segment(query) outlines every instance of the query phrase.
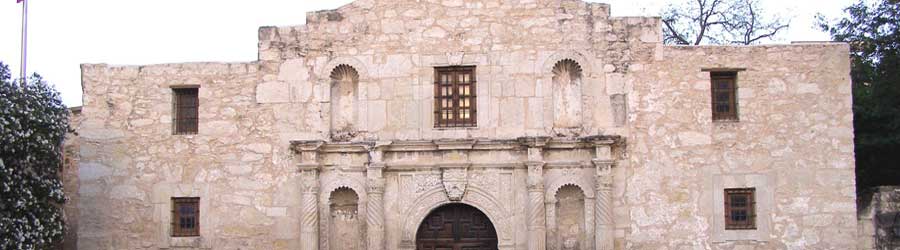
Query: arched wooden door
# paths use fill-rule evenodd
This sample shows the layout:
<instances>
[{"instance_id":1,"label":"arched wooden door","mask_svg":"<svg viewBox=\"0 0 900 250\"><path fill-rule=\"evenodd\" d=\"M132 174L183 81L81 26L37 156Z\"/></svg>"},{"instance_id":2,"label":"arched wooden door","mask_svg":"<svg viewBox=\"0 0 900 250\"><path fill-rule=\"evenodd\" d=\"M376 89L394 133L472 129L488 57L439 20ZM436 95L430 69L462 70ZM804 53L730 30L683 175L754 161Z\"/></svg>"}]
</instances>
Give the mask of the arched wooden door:
<instances>
[{"instance_id":1,"label":"arched wooden door","mask_svg":"<svg viewBox=\"0 0 900 250\"><path fill-rule=\"evenodd\" d=\"M416 244L418 250L497 250L497 235L494 227L487 216L477 209L468 205L455 203L442 206L432 211L419 226L416 236Z\"/></svg>"}]
</instances>

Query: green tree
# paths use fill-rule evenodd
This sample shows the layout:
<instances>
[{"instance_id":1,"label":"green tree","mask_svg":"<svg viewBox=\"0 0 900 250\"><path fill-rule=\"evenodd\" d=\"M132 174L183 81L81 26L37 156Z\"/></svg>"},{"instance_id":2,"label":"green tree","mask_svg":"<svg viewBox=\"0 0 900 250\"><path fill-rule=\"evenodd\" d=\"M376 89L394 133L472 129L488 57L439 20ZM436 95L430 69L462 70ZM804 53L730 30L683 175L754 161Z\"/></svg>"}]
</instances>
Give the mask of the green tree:
<instances>
[{"instance_id":1,"label":"green tree","mask_svg":"<svg viewBox=\"0 0 900 250\"><path fill-rule=\"evenodd\" d=\"M662 17L664 36L664 43L682 45L719 44L740 44L744 45L755 44L767 39L772 39L780 32L789 27L788 21L773 15L767 15L759 6L758 0L683 0L679 3L669 5L663 10Z\"/></svg>"},{"instance_id":2,"label":"green tree","mask_svg":"<svg viewBox=\"0 0 900 250\"><path fill-rule=\"evenodd\" d=\"M852 68L851 74L854 103L853 108L854 114L857 190L861 192L868 187L883 185L900 185L900 130L900 0L881 0L877 3L861 0L845 9L847 17L832 22L826 21L824 17L819 16L819 24L822 29L830 33L834 41L846 42L850 45Z\"/></svg>"},{"instance_id":3,"label":"green tree","mask_svg":"<svg viewBox=\"0 0 900 250\"><path fill-rule=\"evenodd\" d=\"M61 166L62 143L68 128L68 113L57 92L36 74L27 80L11 80L8 67L0 62L0 249L49 249L61 240L64 228L61 205L65 200L59 173Z\"/></svg>"}]
</instances>

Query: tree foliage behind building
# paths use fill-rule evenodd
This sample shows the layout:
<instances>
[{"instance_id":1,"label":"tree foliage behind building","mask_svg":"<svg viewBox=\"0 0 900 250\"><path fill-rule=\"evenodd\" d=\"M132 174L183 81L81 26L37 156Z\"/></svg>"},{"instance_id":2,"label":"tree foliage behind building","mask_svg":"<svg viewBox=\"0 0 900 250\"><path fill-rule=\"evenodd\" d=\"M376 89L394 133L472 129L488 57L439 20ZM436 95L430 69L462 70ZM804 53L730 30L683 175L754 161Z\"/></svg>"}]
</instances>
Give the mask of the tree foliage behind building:
<instances>
[{"instance_id":1,"label":"tree foliage behind building","mask_svg":"<svg viewBox=\"0 0 900 250\"><path fill-rule=\"evenodd\" d=\"M11 79L9 68L0 62L0 249L48 249L61 240L64 227L61 203L66 202L59 174L62 165L61 152L62 143L68 128L68 113L57 91L36 74L31 77L25 82Z\"/></svg>"},{"instance_id":2,"label":"tree foliage behind building","mask_svg":"<svg viewBox=\"0 0 900 250\"><path fill-rule=\"evenodd\" d=\"M869 187L884 185L900 185L900 0L881 0L877 3L861 0L845 9L848 16L840 20L829 22L823 17L819 18L821 28L830 33L835 41L850 43L852 70L851 75L853 82L855 144L857 183L858 190L862 191Z\"/></svg>"},{"instance_id":3,"label":"tree foliage behind building","mask_svg":"<svg viewBox=\"0 0 900 250\"><path fill-rule=\"evenodd\" d=\"M755 44L765 40L770 40L789 27L788 21L765 13L760 6L758 0L685 0L676 4L671 4L664 9L662 15L664 38L665 44L689 45L712 44Z\"/></svg>"}]
</instances>

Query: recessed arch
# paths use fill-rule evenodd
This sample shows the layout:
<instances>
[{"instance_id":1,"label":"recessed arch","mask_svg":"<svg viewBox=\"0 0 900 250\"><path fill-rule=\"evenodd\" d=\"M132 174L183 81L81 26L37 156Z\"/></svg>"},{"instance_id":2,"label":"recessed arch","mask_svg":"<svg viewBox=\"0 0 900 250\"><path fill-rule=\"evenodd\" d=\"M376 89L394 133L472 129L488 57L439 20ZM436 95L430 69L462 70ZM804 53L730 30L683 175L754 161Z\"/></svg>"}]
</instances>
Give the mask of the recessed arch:
<instances>
[{"instance_id":1,"label":"recessed arch","mask_svg":"<svg viewBox=\"0 0 900 250\"><path fill-rule=\"evenodd\" d=\"M347 187L341 187L330 192L328 202L328 234L329 239L328 249L337 250L345 250L364 249L365 233L363 225L364 220L360 218L360 196L354 191Z\"/></svg>"},{"instance_id":2,"label":"recessed arch","mask_svg":"<svg viewBox=\"0 0 900 250\"><path fill-rule=\"evenodd\" d=\"M367 206L367 195L365 191L364 177L352 175L347 175L337 174L333 172L327 172L320 175L321 188L319 192L318 204L319 240L319 247L322 249L337 249L332 247L334 241L331 233L335 230L335 226L331 217L332 213L331 201L333 200L333 196L340 190L349 190L356 194L357 200L357 212L358 216L364 216L359 221L360 229L365 230L366 221L365 217ZM363 231L359 235L365 235ZM356 249L365 249L363 247Z\"/></svg>"},{"instance_id":3,"label":"recessed arch","mask_svg":"<svg viewBox=\"0 0 900 250\"><path fill-rule=\"evenodd\" d=\"M550 209L554 209L554 220L549 228L549 242L553 249L585 249L589 246L588 237L588 227L586 224L586 200L585 191L578 186L569 184L561 186L554 195L556 201Z\"/></svg>"},{"instance_id":4,"label":"recessed arch","mask_svg":"<svg viewBox=\"0 0 900 250\"><path fill-rule=\"evenodd\" d=\"M573 59L566 58L559 61L555 64L552 70L552 86L553 128L579 128L582 124L582 93L583 71L581 65Z\"/></svg>"},{"instance_id":5,"label":"recessed arch","mask_svg":"<svg viewBox=\"0 0 900 250\"><path fill-rule=\"evenodd\" d=\"M346 64L339 64L330 72L331 118L331 136L334 141L347 141L355 137L358 112L359 100L359 72L353 67Z\"/></svg>"}]
</instances>

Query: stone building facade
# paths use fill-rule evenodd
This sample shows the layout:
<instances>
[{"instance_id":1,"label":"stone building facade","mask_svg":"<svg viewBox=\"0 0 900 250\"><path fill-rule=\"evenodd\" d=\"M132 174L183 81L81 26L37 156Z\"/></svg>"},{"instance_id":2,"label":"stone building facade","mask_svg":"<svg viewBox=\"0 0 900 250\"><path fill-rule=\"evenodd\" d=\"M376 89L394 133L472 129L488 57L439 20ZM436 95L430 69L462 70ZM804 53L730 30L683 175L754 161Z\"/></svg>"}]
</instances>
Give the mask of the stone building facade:
<instances>
[{"instance_id":1,"label":"stone building facade","mask_svg":"<svg viewBox=\"0 0 900 250\"><path fill-rule=\"evenodd\" d=\"M359 0L335 10L308 13L306 25L259 28L259 60L245 63L190 63L138 66L82 65L84 104L77 129L77 205L77 248L82 249L407 249L689 249L854 249L857 231L848 45L827 43L753 46L667 46L662 44L659 17L610 17L609 5L569 0ZM720 72L732 75L733 119L713 119L713 80ZM195 132L178 133L180 108L174 104L181 89L194 89L198 100ZM196 235L176 238L176 198L196 199ZM728 190L750 192L749 215L740 208ZM444 100L447 81L463 85L453 85L448 105ZM751 222L740 229L729 228L736 221Z\"/></svg>"}]
</instances>

